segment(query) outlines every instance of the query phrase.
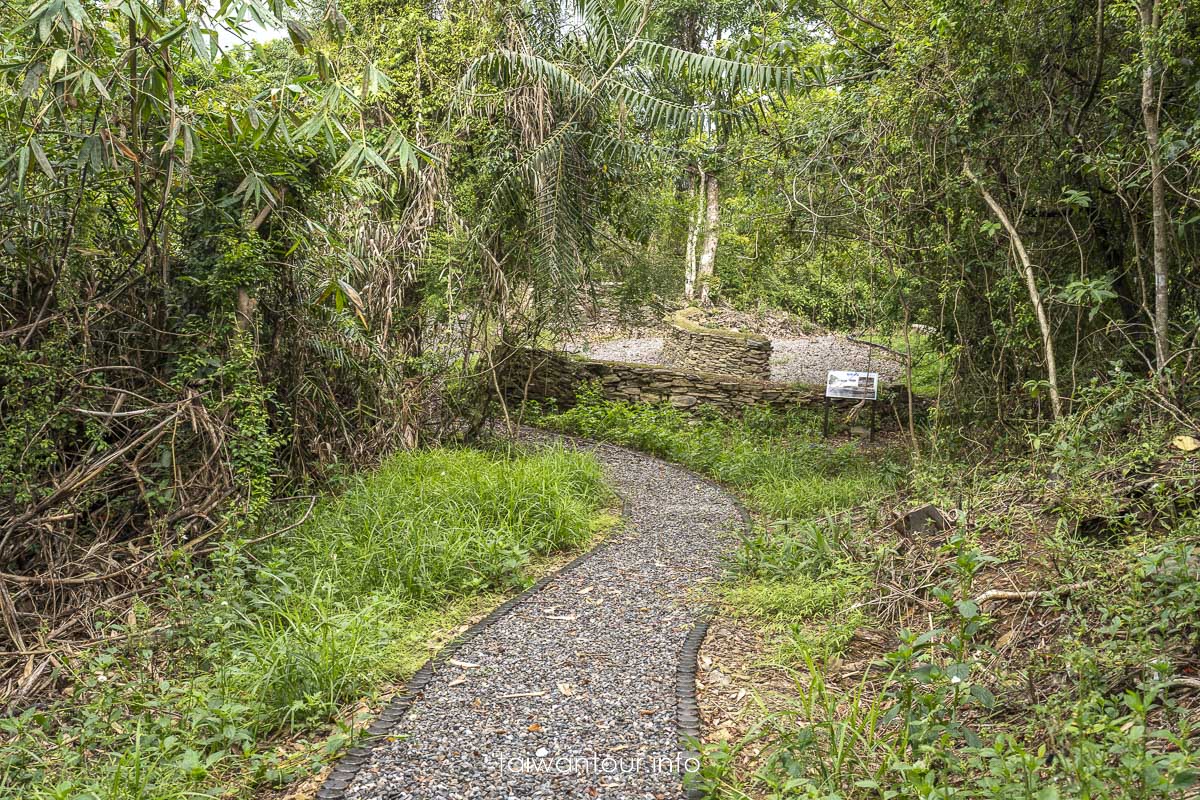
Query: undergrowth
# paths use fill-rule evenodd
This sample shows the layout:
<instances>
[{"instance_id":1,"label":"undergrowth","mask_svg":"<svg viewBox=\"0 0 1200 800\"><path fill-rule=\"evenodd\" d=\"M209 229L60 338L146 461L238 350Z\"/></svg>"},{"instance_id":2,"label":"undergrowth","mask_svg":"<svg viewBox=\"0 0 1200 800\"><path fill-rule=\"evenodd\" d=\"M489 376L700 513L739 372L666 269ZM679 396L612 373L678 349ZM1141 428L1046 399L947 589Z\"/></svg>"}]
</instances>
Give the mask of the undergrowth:
<instances>
[{"instance_id":1,"label":"undergrowth","mask_svg":"<svg viewBox=\"0 0 1200 800\"><path fill-rule=\"evenodd\" d=\"M715 800L806 798L994 798L1002 800L1189 797L1195 795L1200 657L1200 525L1194 513L1200 480L1200 459L1171 446L1181 420L1148 414L1154 389L1119 372L1077 394L1074 413L1055 426L1030 432L1021 458L930 451L930 442L947 443L945 432L925 443L925 455L908 476L904 497L890 496L902 477L894 454L822 443L815 414L748 411L742 419L690 418L666 406L632 406L604 401L590 389L573 409L558 413L534 408L537 424L640 448L698 470L738 490L760 518L736 551L724 596L727 612L766 634L760 658L793 675L791 690L762 686L749 732L734 741L708 743L694 786ZM906 534L889 524L895 509L925 502L953 512L948 530ZM998 598L988 590L1017 591L1017 598Z\"/></svg>"},{"instance_id":2,"label":"undergrowth","mask_svg":"<svg viewBox=\"0 0 1200 800\"><path fill-rule=\"evenodd\" d=\"M1182 419L1150 413L1153 388L1121 376L1078 396L1075 413L1052 428L1031 434L1027 456L1000 462L926 459L912 475L912 503L927 501L958 512L947 530L902 535L890 526L792 526L800 541L747 558L746 576L766 570L803 576L808 582L768 602L745 577L729 595L738 611L792 626L793 686L739 741L708 744L696 785L711 798L985 798L1033 800L1194 797L1200 760L1197 753L1200 581L1200 524L1195 515L1200 459L1173 444Z\"/></svg>"},{"instance_id":3,"label":"undergrowth","mask_svg":"<svg viewBox=\"0 0 1200 800\"><path fill-rule=\"evenodd\" d=\"M254 786L282 784L313 771L347 745L366 712L382 686L407 678L455 626L532 580L529 567L541 557L581 545L609 519L600 512L607 499L598 464L588 456L556 449L523 456L446 449L397 455L375 471L356 477L341 495L323 502L299 526L256 545L229 543L204 568L180 558L164 576L163 603L111 622L108 641L63 658L63 698L0 721L0 797L28 800L172 800L248 795Z\"/></svg>"},{"instance_id":4,"label":"undergrowth","mask_svg":"<svg viewBox=\"0 0 1200 800\"><path fill-rule=\"evenodd\" d=\"M904 372L905 383L909 384L914 395L932 398L937 396L953 373L952 367L961 348L948 346L935 334L910 331L907 336L903 332L887 334L865 334L864 338L908 356L912 360Z\"/></svg>"}]
</instances>

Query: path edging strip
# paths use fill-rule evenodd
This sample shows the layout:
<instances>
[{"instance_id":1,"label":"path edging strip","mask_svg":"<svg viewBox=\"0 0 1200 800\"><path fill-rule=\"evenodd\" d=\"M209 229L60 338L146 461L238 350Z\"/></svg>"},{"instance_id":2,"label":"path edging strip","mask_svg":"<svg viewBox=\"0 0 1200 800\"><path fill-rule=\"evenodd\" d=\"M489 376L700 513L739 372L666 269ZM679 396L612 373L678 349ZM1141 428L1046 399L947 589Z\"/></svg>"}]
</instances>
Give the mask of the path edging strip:
<instances>
[{"instance_id":1,"label":"path edging strip","mask_svg":"<svg viewBox=\"0 0 1200 800\"><path fill-rule=\"evenodd\" d=\"M692 742L700 743L701 731L696 683L699 652L703 644L712 619L717 615L715 605L704 605L697 615L681 649L680 660L676 676L676 726L681 748L685 758L701 756L692 746ZM731 501L741 520L744 536L752 532L752 515L736 494L715 480L700 474L681 464L669 461L656 455L615 443L538 428L532 429L585 446L601 445L628 451L665 466L686 472L699 482L719 492ZM687 788L685 779L685 797L689 800L704 800L706 793L700 788Z\"/></svg>"}]
</instances>

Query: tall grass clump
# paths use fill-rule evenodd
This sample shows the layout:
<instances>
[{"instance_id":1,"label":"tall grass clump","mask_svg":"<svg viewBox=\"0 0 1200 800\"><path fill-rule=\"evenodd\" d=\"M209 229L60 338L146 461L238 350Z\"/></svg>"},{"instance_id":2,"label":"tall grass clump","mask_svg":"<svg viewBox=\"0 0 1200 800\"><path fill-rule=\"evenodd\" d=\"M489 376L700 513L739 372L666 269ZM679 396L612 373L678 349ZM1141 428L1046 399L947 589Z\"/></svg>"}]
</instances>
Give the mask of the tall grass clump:
<instances>
[{"instance_id":1,"label":"tall grass clump","mask_svg":"<svg viewBox=\"0 0 1200 800\"><path fill-rule=\"evenodd\" d=\"M583 545L608 518L602 512L608 498L598 463L589 455L555 449L513 453L440 449L396 455L376 470L353 477L340 494L294 516L271 521L282 533L260 532L253 547L229 541L202 566L182 558L162 578L165 602L109 624L110 641L65 659L62 670L71 695L58 703L0 719L0 798L28 800L174 800L253 796L257 787L278 786L316 770L354 738L355 719L345 712L410 674L455 627L533 579L529 569L539 557Z\"/></svg>"},{"instance_id":2,"label":"tall grass clump","mask_svg":"<svg viewBox=\"0 0 1200 800\"><path fill-rule=\"evenodd\" d=\"M506 459L471 450L444 450L408 454L357 480L351 488L322 507L297 535L272 547L264 557L280 569L294 572L300 586L327 586L333 600L342 601L384 590L416 603L435 603L448 596L481 590L512 588L530 557L578 545L587 538L596 505L603 494L599 466L593 461L556 448L536 457Z\"/></svg>"},{"instance_id":3,"label":"tall grass clump","mask_svg":"<svg viewBox=\"0 0 1200 800\"><path fill-rule=\"evenodd\" d=\"M411 616L463 597L520 588L526 580L525 569L534 558L582 544L589 538L604 491L599 466L593 459L557 448L536 455L512 458L473 450L444 449L398 455L375 471L359 476L342 494L326 502L293 535L270 544L259 555L252 588L236 602L251 609L230 634L239 651L238 666L229 671L230 686L254 696L273 724L296 724L298 719L325 716L397 667L396 643Z\"/></svg>"}]
</instances>

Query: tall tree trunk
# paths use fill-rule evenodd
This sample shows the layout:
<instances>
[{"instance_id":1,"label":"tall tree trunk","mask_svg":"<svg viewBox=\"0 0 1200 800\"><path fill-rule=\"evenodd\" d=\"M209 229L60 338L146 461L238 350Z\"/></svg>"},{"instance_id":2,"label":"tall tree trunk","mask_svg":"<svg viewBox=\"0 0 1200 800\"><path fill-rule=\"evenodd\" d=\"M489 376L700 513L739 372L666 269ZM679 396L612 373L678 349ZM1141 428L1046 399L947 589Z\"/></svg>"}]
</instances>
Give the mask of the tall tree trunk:
<instances>
[{"instance_id":1,"label":"tall tree trunk","mask_svg":"<svg viewBox=\"0 0 1200 800\"><path fill-rule=\"evenodd\" d=\"M1057 369L1051 329L1037 284L1035 272L1018 231L1003 209L972 171L968 163L964 161L964 172L977 187L986 203L996 216L1009 235L1022 267L1027 287L1040 329L1046 363L1052 414L1055 420L1061 418L1062 412L1061 401L1058 389Z\"/></svg>"},{"instance_id":2,"label":"tall tree trunk","mask_svg":"<svg viewBox=\"0 0 1200 800\"><path fill-rule=\"evenodd\" d=\"M702 304L708 304L710 285L713 274L719 235L719 186L716 174L707 174L705 178L705 236L697 270L697 278L700 284L699 299Z\"/></svg>"},{"instance_id":3,"label":"tall tree trunk","mask_svg":"<svg viewBox=\"0 0 1200 800\"><path fill-rule=\"evenodd\" d=\"M701 169L699 181L696 185L694 193L689 192L690 198L695 205L694 214L689 210L686 252L684 297L689 302L695 300L695 288L697 273L697 243L703 218L705 204L704 195L704 174Z\"/></svg>"},{"instance_id":4,"label":"tall tree trunk","mask_svg":"<svg viewBox=\"0 0 1200 800\"><path fill-rule=\"evenodd\" d=\"M1168 221L1165 198L1166 189L1159 143L1159 108L1156 100L1155 74L1157 39L1161 24L1160 0L1139 0L1138 6L1140 15L1142 52L1144 61L1141 86L1141 104L1151 175L1151 193L1153 240L1152 245L1155 298L1153 322L1157 369L1165 370L1169 357L1168 272L1169 268L1168 237Z\"/></svg>"}]
</instances>

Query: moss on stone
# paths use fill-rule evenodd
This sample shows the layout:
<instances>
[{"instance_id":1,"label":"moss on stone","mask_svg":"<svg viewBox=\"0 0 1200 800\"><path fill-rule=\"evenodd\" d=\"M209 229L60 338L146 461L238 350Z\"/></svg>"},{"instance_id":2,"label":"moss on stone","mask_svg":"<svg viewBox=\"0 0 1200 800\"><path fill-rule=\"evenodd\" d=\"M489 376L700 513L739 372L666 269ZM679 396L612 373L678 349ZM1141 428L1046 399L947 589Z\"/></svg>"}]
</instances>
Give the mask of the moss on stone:
<instances>
[{"instance_id":1,"label":"moss on stone","mask_svg":"<svg viewBox=\"0 0 1200 800\"><path fill-rule=\"evenodd\" d=\"M761 334L736 331L723 328L706 326L692 318L704 313L699 309L694 307L688 307L668 315L663 319L667 324L677 327L689 333L705 336L715 336L736 339L747 342L751 341L764 343L769 345L771 339Z\"/></svg>"}]
</instances>

